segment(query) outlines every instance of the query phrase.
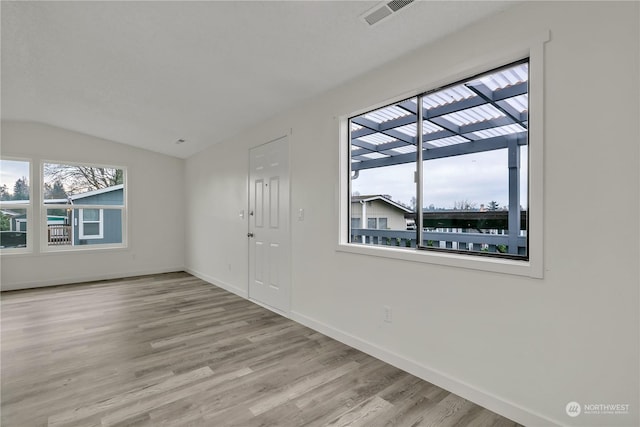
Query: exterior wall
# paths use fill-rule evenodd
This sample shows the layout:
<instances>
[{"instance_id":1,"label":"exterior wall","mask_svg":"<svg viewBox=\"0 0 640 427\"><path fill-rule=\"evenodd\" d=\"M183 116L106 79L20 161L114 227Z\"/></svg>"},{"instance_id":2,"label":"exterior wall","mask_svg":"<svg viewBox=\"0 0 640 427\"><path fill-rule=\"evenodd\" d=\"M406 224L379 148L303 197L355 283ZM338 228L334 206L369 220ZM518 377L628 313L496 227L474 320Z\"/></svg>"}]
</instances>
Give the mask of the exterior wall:
<instances>
[{"instance_id":1,"label":"exterior wall","mask_svg":"<svg viewBox=\"0 0 640 427\"><path fill-rule=\"evenodd\" d=\"M368 203L366 210L367 218L387 218L387 228L394 230L406 230L407 226L404 216L404 212L386 203L379 200L374 200ZM351 202L351 218L362 218L362 206L360 202Z\"/></svg>"},{"instance_id":2,"label":"exterior wall","mask_svg":"<svg viewBox=\"0 0 640 427\"><path fill-rule=\"evenodd\" d=\"M34 238L35 246L28 254L2 254L1 259L1 290L8 290L163 272L184 270L184 160L42 124L26 122L2 121L2 156L32 159L32 194L41 194L41 187L36 173L42 161L57 161L75 163L95 163L127 167L127 215L128 243L126 248L87 250L83 248L73 248L69 251L42 251L38 243L42 238L39 224L34 222L29 232ZM34 200L33 212L36 216L40 208ZM169 194L173 204L166 203Z\"/></svg>"},{"instance_id":3,"label":"exterior wall","mask_svg":"<svg viewBox=\"0 0 640 427\"><path fill-rule=\"evenodd\" d=\"M122 243L122 216L120 211L103 209L103 238L99 239L91 238L80 239L80 212L76 210L78 217L78 221L73 220L73 233L74 245L87 245L117 243ZM74 206L82 207L81 205L97 204L112 205L122 205L124 191L121 189L112 191L81 198L74 200Z\"/></svg>"},{"instance_id":4,"label":"exterior wall","mask_svg":"<svg viewBox=\"0 0 640 427\"><path fill-rule=\"evenodd\" d=\"M186 160L186 255L188 270L246 297L248 284L247 253L247 206L248 149L287 134L291 134L292 280L292 317L527 425L614 426L639 425L639 286L639 143L639 2L525 2L396 60ZM549 31L552 39L545 47L544 128L545 157L544 170L544 279L538 279L347 253L337 251L338 231L339 146L337 118L416 91L444 84L451 72L461 72L485 59L520 51L523 43ZM566 415L566 404L573 401L583 404L630 404L628 415ZM597 246L603 239L593 237L594 225L611 216L614 208L617 227L601 230L608 241L616 241L616 248ZM383 305L393 308L393 323L383 322ZM577 206L588 206L580 216L570 216ZM295 220L298 209L304 209L304 220Z\"/></svg>"}]
</instances>

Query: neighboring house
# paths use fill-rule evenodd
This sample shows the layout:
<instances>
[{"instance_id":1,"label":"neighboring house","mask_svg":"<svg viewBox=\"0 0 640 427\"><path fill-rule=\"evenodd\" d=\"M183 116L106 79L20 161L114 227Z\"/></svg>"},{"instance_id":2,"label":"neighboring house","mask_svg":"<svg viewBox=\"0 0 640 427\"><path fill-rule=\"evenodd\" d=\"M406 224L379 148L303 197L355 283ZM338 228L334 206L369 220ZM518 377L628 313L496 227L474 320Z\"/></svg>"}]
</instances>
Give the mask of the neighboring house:
<instances>
[{"instance_id":1,"label":"neighboring house","mask_svg":"<svg viewBox=\"0 0 640 427\"><path fill-rule=\"evenodd\" d=\"M82 245L116 243L122 243L122 212L118 209L106 209L82 208L82 205L107 205L122 206L124 198L123 184L95 190L70 196L68 199L60 199L46 200L44 204L58 204L67 203L73 205L68 218L56 216L48 216L48 225L51 230L51 225L58 224L72 227L72 245ZM49 222L54 219L57 222Z\"/></svg>"},{"instance_id":2,"label":"neighboring house","mask_svg":"<svg viewBox=\"0 0 640 427\"><path fill-rule=\"evenodd\" d=\"M406 230L409 222L405 218L405 214L412 213L412 210L398 203L383 195L368 195L366 196L354 196L351 200L351 229L358 229L364 228L373 229Z\"/></svg>"},{"instance_id":3,"label":"neighboring house","mask_svg":"<svg viewBox=\"0 0 640 427\"><path fill-rule=\"evenodd\" d=\"M27 218L26 214L16 214L11 220L10 231L20 231L24 232L27 231ZM47 215L47 225L64 225L66 222L66 216ZM3 214L11 216L12 215L5 213L8 211L3 211Z\"/></svg>"},{"instance_id":4,"label":"neighboring house","mask_svg":"<svg viewBox=\"0 0 640 427\"><path fill-rule=\"evenodd\" d=\"M24 225L24 229L21 229L21 224L19 220L22 217L26 218L26 215L21 214L10 210L1 210L0 213L5 217L9 218L9 227L10 227L8 231L26 231L26 222Z\"/></svg>"}]
</instances>

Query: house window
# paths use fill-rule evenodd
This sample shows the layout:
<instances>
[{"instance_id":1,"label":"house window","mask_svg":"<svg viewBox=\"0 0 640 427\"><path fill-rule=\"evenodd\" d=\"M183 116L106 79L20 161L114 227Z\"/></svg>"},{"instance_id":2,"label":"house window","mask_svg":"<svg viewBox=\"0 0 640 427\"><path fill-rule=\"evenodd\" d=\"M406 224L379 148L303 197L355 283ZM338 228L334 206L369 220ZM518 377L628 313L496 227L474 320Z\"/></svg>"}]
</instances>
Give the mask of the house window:
<instances>
[{"instance_id":1,"label":"house window","mask_svg":"<svg viewBox=\"0 0 640 427\"><path fill-rule=\"evenodd\" d=\"M80 239L103 239L103 209L78 209L80 220L79 229Z\"/></svg>"},{"instance_id":2,"label":"house window","mask_svg":"<svg viewBox=\"0 0 640 427\"><path fill-rule=\"evenodd\" d=\"M360 227L361 221L360 223L360 218L351 218L351 229L359 229Z\"/></svg>"},{"instance_id":3,"label":"house window","mask_svg":"<svg viewBox=\"0 0 640 427\"><path fill-rule=\"evenodd\" d=\"M360 245L377 245L389 238L399 242L398 246L408 251L423 251L470 255L529 261L529 247L529 63L526 59L355 116L348 118L350 178L349 205L351 219L355 215L367 222L369 230L348 231L347 242ZM372 216L375 210L387 214L384 223ZM355 201L372 201L371 207L358 206ZM377 232L372 229L393 231ZM360 237L364 232L366 239Z\"/></svg>"},{"instance_id":4,"label":"house window","mask_svg":"<svg viewBox=\"0 0 640 427\"><path fill-rule=\"evenodd\" d=\"M387 218L379 218L378 221L378 228L381 229L386 230L388 227L387 222Z\"/></svg>"},{"instance_id":5,"label":"house window","mask_svg":"<svg viewBox=\"0 0 640 427\"><path fill-rule=\"evenodd\" d=\"M42 244L43 250L47 251L68 249L122 247L126 245L126 170L121 167L51 162L45 162L42 166L43 211L42 224L44 238Z\"/></svg>"},{"instance_id":6,"label":"house window","mask_svg":"<svg viewBox=\"0 0 640 427\"><path fill-rule=\"evenodd\" d=\"M30 185L31 179L31 165L29 160L2 158L0 162L1 175L0 180L0 254L26 252L30 244L29 233L32 208Z\"/></svg>"}]
</instances>

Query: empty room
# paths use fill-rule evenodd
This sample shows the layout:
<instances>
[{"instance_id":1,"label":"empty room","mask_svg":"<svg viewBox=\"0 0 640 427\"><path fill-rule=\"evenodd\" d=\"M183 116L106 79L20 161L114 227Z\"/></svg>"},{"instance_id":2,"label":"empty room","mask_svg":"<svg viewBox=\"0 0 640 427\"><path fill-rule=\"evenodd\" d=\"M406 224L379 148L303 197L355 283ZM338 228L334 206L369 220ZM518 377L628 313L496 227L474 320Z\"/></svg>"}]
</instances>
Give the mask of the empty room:
<instances>
[{"instance_id":1,"label":"empty room","mask_svg":"<svg viewBox=\"0 0 640 427\"><path fill-rule=\"evenodd\" d=\"M1 1L0 267L1 423L3 427L60 426L557 426L638 427L640 414L640 1Z\"/></svg>"}]
</instances>

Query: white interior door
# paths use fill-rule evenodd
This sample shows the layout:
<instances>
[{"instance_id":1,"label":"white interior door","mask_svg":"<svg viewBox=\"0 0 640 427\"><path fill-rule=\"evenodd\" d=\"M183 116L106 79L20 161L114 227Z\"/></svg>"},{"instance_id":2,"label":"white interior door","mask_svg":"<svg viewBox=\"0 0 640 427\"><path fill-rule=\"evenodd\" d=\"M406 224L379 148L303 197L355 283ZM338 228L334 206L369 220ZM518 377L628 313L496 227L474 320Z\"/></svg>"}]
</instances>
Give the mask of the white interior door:
<instances>
[{"instance_id":1,"label":"white interior door","mask_svg":"<svg viewBox=\"0 0 640 427\"><path fill-rule=\"evenodd\" d=\"M249 205L249 298L285 313L289 313L290 303L290 241L289 232L290 226L288 144L287 136L250 150Z\"/></svg>"}]
</instances>

